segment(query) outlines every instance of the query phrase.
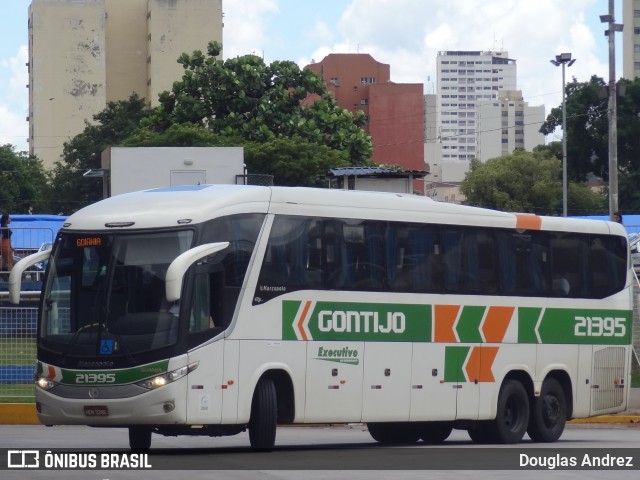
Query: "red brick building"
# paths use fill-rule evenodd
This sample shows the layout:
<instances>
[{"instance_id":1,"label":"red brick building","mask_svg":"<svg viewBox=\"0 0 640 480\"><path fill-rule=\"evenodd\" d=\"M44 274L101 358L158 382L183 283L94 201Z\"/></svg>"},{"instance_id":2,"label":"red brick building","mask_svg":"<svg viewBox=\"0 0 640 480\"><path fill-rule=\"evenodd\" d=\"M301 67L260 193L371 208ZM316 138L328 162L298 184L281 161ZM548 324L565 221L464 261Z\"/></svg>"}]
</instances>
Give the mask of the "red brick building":
<instances>
[{"instance_id":1,"label":"red brick building","mask_svg":"<svg viewBox=\"0 0 640 480\"><path fill-rule=\"evenodd\" d=\"M373 150L372 161L381 164L395 164L403 166L407 170L424 171L424 125L425 121L423 93L423 84L399 84L390 81L390 66L376 61L370 54L330 54L321 61L306 67L321 75L328 89L336 99L340 106L353 112L362 109L368 120L365 129L372 136ZM423 182L415 181L415 189L423 193Z\"/></svg>"}]
</instances>

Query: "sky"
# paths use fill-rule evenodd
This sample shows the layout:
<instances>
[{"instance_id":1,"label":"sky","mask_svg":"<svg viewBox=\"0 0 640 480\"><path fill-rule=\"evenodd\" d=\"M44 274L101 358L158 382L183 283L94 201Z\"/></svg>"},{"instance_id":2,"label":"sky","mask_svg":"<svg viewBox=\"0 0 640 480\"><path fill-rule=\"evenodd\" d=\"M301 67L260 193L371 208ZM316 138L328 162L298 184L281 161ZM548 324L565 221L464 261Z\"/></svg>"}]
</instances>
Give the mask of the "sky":
<instances>
[{"instance_id":1,"label":"sky","mask_svg":"<svg viewBox=\"0 0 640 480\"><path fill-rule=\"evenodd\" d=\"M224 24L223 37L224 57L229 58L251 53L262 56L267 63L276 60L292 60L302 67L331 53L369 53L376 60L390 65L392 81L402 83L424 83L424 93L435 93L437 51L452 50L503 50L517 63L517 85L530 105L545 105L546 115L554 107L562 105L562 71L548 62L558 54L570 51L577 62L566 71L566 80L588 81L593 74L608 80L608 41L604 33L606 24L600 23L599 16L608 13L608 0L328 0L310 2L305 0L223 0ZM28 39L27 28L29 0L0 0L0 145L11 144L19 151L27 150L28 124L28 78L25 64L28 60ZM616 78L621 78L622 34L616 36ZM622 23L622 0L615 0L615 21Z\"/></svg>"}]
</instances>

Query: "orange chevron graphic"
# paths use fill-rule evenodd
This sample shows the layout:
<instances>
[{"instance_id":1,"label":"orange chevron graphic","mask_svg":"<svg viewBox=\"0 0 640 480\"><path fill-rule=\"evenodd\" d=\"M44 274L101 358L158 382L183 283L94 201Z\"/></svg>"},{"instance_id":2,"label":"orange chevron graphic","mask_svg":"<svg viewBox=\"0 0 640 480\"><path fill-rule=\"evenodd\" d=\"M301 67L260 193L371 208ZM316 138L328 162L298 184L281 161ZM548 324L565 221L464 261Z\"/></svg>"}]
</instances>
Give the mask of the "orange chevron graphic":
<instances>
[{"instance_id":1,"label":"orange chevron graphic","mask_svg":"<svg viewBox=\"0 0 640 480\"><path fill-rule=\"evenodd\" d=\"M297 323L296 322L296 327L298 330L302 339L303 340L307 342L308 338L304 329L303 324L312 303L311 301L307 301L304 306L302 313Z\"/></svg>"},{"instance_id":2,"label":"orange chevron graphic","mask_svg":"<svg viewBox=\"0 0 640 480\"><path fill-rule=\"evenodd\" d=\"M461 307L458 305L434 305L434 342L442 342L455 343L457 340L453 327L458 316Z\"/></svg>"},{"instance_id":3,"label":"orange chevron graphic","mask_svg":"<svg viewBox=\"0 0 640 480\"><path fill-rule=\"evenodd\" d=\"M516 307L495 307L489 307L483 324L481 329L487 343L498 343L502 342L507 329Z\"/></svg>"},{"instance_id":4,"label":"orange chevron graphic","mask_svg":"<svg viewBox=\"0 0 640 480\"><path fill-rule=\"evenodd\" d=\"M500 347L480 346L472 348L466 364L465 369L468 381L489 382L496 382L492 372L492 366L498 351Z\"/></svg>"},{"instance_id":5,"label":"orange chevron graphic","mask_svg":"<svg viewBox=\"0 0 640 480\"><path fill-rule=\"evenodd\" d=\"M47 377L45 378L54 379L55 379L56 375L56 373L54 367L50 365L48 365L47 371L48 369Z\"/></svg>"}]
</instances>

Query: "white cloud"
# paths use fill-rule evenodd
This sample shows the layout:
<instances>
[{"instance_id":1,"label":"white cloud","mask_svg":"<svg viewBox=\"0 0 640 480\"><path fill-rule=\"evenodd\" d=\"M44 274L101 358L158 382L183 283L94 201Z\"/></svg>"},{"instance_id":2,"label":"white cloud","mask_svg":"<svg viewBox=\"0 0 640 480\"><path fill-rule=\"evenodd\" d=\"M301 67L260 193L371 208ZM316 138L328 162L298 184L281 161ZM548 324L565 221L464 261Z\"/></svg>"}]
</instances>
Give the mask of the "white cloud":
<instances>
[{"instance_id":1,"label":"white cloud","mask_svg":"<svg viewBox=\"0 0 640 480\"><path fill-rule=\"evenodd\" d=\"M28 136L28 123L26 119L28 112L28 90L26 86L28 82L28 72L25 64L28 59L28 50L26 46L21 46L17 54L12 58L0 60L0 96L0 144L13 144L17 150L28 150L27 140Z\"/></svg>"},{"instance_id":2,"label":"white cloud","mask_svg":"<svg viewBox=\"0 0 640 480\"><path fill-rule=\"evenodd\" d=\"M352 0L343 13L336 29L337 37L333 44L320 45L311 55L318 61L329 52L341 53L357 51L370 54L377 60L391 65L392 80L400 82L425 82L425 92L431 92L427 78L434 82L437 52L445 50L506 50L518 65L518 86L532 105L546 104L547 111L561 102L561 73L548 62L558 53L571 51L578 60L567 72L567 82L574 76L580 81L586 81L594 74L604 77L608 76L607 63L596 56L598 42L605 42L601 31L596 39L583 13L595 4L595 0L509 0L484 0L480 2L460 0Z\"/></svg>"},{"instance_id":3,"label":"white cloud","mask_svg":"<svg viewBox=\"0 0 640 480\"><path fill-rule=\"evenodd\" d=\"M223 40L224 58L231 58L249 53L261 55L268 41L266 30L266 20L269 15L279 14L278 0L226 0L223 4L224 17Z\"/></svg>"}]
</instances>

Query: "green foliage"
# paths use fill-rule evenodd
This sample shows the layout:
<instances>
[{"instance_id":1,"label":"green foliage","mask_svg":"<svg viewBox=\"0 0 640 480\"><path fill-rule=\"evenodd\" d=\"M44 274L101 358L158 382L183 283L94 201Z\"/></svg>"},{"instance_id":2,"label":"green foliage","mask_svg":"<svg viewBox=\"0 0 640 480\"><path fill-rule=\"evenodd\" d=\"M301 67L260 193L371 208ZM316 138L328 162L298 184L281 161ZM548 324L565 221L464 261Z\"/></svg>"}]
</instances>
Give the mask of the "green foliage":
<instances>
[{"instance_id":1,"label":"green foliage","mask_svg":"<svg viewBox=\"0 0 640 480\"><path fill-rule=\"evenodd\" d=\"M545 215L557 215L562 213L562 175L561 162L548 151L540 151L533 152L517 151L510 155L491 159L484 163L473 159L470 169L461 185L461 191L467 198L467 204L507 211L533 213ZM607 202L602 196L589 190L587 186L576 182L571 182L568 187L568 207L570 215L597 213Z\"/></svg>"},{"instance_id":2,"label":"green foliage","mask_svg":"<svg viewBox=\"0 0 640 480\"><path fill-rule=\"evenodd\" d=\"M162 93L159 98L160 106L141 124L150 130L161 132L175 124L187 124L200 125L219 135L243 138L251 142L268 142L276 138L289 138L298 137L306 142L324 145L342 152L347 152L350 163L357 165L367 162L371 156L372 148L370 137L361 128L365 121L364 114L360 111L355 117L347 110L340 108L334 98L329 94L320 78L311 70L301 70L293 61L275 61L267 66L259 56L247 55L226 60L216 58L220 45L212 42L206 55L197 50L191 55L183 54L178 61L184 68L183 80L175 82L171 91Z\"/></svg>"},{"instance_id":3,"label":"green foliage","mask_svg":"<svg viewBox=\"0 0 640 480\"><path fill-rule=\"evenodd\" d=\"M202 126L187 123L185 124L175 124L170 126L162 132L158 132L145 128L141 128L134 134L122 142L120 146L131 147L161 147L165 146L178 147L200 147L223 146L242 146L243 140L239 138L217 135Z\"/></svg>"},{"instance_id":4,"label":"green foliage","mask_svg":"<svg viewBox=\"0 0 640 480\"><path fill-rule=\"evenodd\" d=\"M588 82L581 83L574 81L566 85L567 161L567 171L569 178L578 181L584 181L591 172L608 182L609 174L609 156L608 85L602 78L593 75ZM638 178L640 170L640 106L640 77L632 81L622 79L617 84L618 89L624 86L624 95L617 95L617 148L620 209L624 211L640 211L640 197L636 192L632 178ZM562 105L553 109L539 131L547 135L562 127Z\"/></svg>"},{"instance_id":5,"label":"green foliage","mask_svg":"<svg viewBox=\"0 0 640 480\"><path fill-rule=\"evenodd\" d=\"M150 113L143 100L134 94L127 101L109 102L106 108L92 117L96 124L89 124L87 121L84 131L63 145L63 162L57 162L53 170L52 188L55 192L55 204L53 208L58 212L70 213L102 198L102 179L81 176L88 170L101 168L101 157L102 151L109 147L118 145L138 130L140 120Z\"/></svg>"},{"instance_id":6,"label":"green foliage","mask_svg":"<svg viewBox=\"0 0 640 480\"><path fill-rule=\"evenodd\" d=\"M28 213L30 208L35 212L49 211L47 189L47 176L40 161L36 158L28 156L25 152L16 152L11 144L0 146L0 207L3 213Z\"/></svg>"},{"instance_id":7,"label":"green foliage","mask_svg":"<svg viewBox=\"0 0 640 480\"><path fill-rule=\"evenodd\" d=\"M330 168L345 166L350 166L346 154L322 145L306 142L299 139L275 138L269 141L260 143L254 142L245 144L245 161L249 172L274 175L274 185L287 186L306 186L327 187L327 181L326 176Z\"/></svg>"}]
</instances>

